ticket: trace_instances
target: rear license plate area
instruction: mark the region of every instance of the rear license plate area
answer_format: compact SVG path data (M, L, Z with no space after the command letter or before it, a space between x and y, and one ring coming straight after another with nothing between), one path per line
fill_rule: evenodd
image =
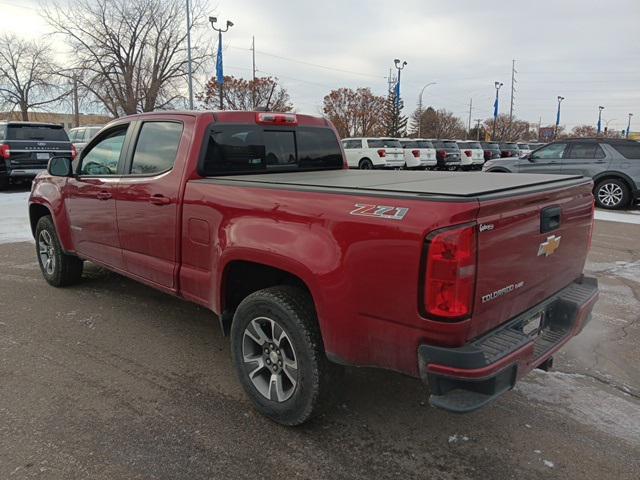
M544 313L543 311L539 311L528 318L521 323L521 330L523 334L530 337L534 337L538 335L541 330L543 326Z
M36 153L36 159L39 160L49 160L50 156L49 153Z

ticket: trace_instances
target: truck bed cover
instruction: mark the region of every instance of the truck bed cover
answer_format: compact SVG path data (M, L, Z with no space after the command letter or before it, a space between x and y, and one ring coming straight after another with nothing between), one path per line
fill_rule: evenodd
M336 193L402 196L423 196L456 199L473 199L479 197L523 194L561 187L568 187L589 182L590 179L575 175L554 175L530 174L404 171L329 170L331 171L318 171L235 175L212 177L200 181L259 187L294 189L313 191L332 191Z

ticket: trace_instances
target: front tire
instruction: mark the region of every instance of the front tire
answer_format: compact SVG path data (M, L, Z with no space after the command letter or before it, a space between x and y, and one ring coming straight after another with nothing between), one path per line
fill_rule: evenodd
M5 173L0 173L0 191L2 191L8 189L10 185L10 180L9 176Z
M625 207L629 204L630 198L629 188L627 186L622 180L612 178L610 179L606 179L598 183L595 189L594 193L596 204L598 207L606 209L620 209Z
M64 253L61 246L51 216L43 216L38 221L36 228L36 249L38 261L42 274L46 281L51 285L55 287L62 287L72 285L76 283L80 280L83 269L83 261L75 256Z
M330 364L326 357L313 303L307 292L294 287L281 286L267 288L253 293L244 299L236 310L231 328L231 348L234 366L240 382L258 412L278 423L289 426L300 425L319 413L327 405L330 395L332 371L340 367Z

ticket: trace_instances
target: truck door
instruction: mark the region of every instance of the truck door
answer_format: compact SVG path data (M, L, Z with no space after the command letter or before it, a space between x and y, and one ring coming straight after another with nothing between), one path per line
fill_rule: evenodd
M116 204L119 239L122 246L126 272L162 287L174 290L178 255L178 228L179 196L184 163L176 162L176 158L186 159L188 151L188 141L181 142L184 128L183 117L176 115L168 115L150 121L136 122L128 155L118 187Z
M562 174L562 160L567 149L567 143L553 143L537 150L527 157L519 160L519 173L525 173L554 174Z
M118 125L106 131L91 145L83 153L76 171L77 175L69 179L65 187L65 203L70 221L71 232L77 252L82 256L119 269L123 268L123 260L118 235L116 218L115 191L119 178L120 168L124 155L124 145L129 125L129 123Z

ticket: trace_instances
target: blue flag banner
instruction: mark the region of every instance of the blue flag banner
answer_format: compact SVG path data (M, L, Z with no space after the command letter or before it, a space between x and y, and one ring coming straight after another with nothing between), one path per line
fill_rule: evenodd
M496 98L494 102L494 117L495 119L498 115L498 98L496 95Z
M556 125L559 125L560 121L560 105L558 105L557 116L556 121Z
M597 133L599 134L601 131L601 120L599 117L597 124Z
M224 81L223 66L222 45L221 36L220 34L219 38L217 54L216 63L216 81L219 85L223 85Z

